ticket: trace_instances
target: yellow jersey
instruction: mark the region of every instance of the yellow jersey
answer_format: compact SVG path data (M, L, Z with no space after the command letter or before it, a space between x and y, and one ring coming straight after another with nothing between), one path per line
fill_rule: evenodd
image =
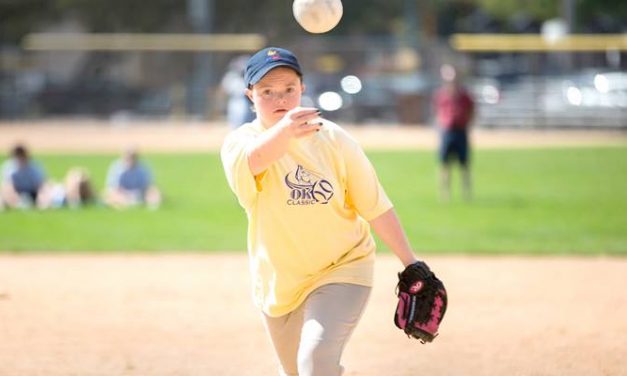
M392 208L392 204L380 184L374 169L359 144L344 129L325 119L321 131L308 136L291 140L287 152L260 175L253 176L247 160L247 148L266 129L256 120L231 132L226 138L221 150L221 156L227 179L241 206L245 209L248 221L247 241L255 304L271 317L282 316L297 308L314 289L327 283L350 283L367 286L372 286L375 246L368 222Z

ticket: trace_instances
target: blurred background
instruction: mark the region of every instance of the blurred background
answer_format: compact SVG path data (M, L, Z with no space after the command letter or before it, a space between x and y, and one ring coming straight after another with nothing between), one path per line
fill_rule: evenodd
M43 118L95 118L112 120L169 119L196 121L225 121L228 97L222 81L235 59L271 44L291 49L299 56L306 74L308 104L320 106L332 120L361 124L365 123L427 125L432 121L431 94L440 83L439 67L450 63L458 69L479 104L475 124L482 127L546 127L627 128L627 2L608 0L554 0L532 1L508 0L344 0L344 15L339 25L332 32L313 37L300 28L292 16L291 2L283 0L150 0L0 0L0 120L31 120Z
M281 46L296 52L305 72L306 104L322 108L324 117L346 127L364 145L417 253L432 261L456 298L437 346L406 356L406 339L393 329L391 311L398 262L377 255L377 283L355 348L347 352L350 374L404 376L426 368L431 375L627 375L627 298L624 273L627 263L627 0L343 0L344 15L338 26L327 34L309 35L294 21L291 0L0 0L0 163L18 142L25 143L67 199L66 176L77 167L90 172L96 200L78 210L66 200L58 210L26 210L0 207L0 375L268 375L275 369L274 357L246 293L246 216L226 182L218 149L228 129L228 109L236 105L232 92L241 93L241 66L247 55L265 46ZM473 137L473 200L462 199L459 170L452 174L452 200L441 200L433 101L443 65L453 65L476 101ZM137 147L163 195L163 205L117 210L103 203L109 172L119 153ZM514 256L495 259L473 255ZM246 354L246 369L242 369L242 353Z

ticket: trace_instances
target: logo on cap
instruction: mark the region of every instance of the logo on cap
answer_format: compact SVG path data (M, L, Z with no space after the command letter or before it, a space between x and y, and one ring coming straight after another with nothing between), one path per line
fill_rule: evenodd
M267 52L268 59L266 59L267 61L272 60L277 60L281 58L278 51L271 49Z

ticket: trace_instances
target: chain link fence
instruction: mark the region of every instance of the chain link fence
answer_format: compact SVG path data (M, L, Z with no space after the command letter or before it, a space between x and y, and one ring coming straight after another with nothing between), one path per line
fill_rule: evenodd
M439 67L444 63L455 64L478 103L476 125L481 127L552 128L566 127L627 128L627 77L623 53L614 54L611 61L598 54L564 64L547 54L509 54L473 55L454 52L446 40L419 43L416 47L393 37L359 36L335 38L334 37L300 38L280 45L293 50L299 57L305 72L305 104L319 106L330 119L357 124L384 123L428 126L432 121L431 95L439 85ZM185 119L224 120L228 98L221 86L221 80L233 60L246 52L204 52L210 70L205 88L197 85L198 53L166 51L31 51L16 47L0 49L0 119L8 120L80 117L112 119ZM206 104L200 113L193 108L200 102Z

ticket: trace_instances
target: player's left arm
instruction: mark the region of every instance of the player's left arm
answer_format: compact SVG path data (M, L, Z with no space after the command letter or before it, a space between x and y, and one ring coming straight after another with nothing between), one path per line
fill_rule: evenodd
M369 222L373 230L379 237L396 255L405 266L409 265L417 261L396 213L391 202L385 193L379 181L375 170L360 145L347 133L338 127L334 133L334 137L341 145L342 153L346 167L345 186L347 201L357 212L363 218Z
M415 263L417 259L411 247L405 232L395 211L394 208L391 208L377 217L369 221L370 224L377 236L389 247L405 266Z
M472 95L467 91L466 92L466 96L468 103L469 111L469 115L468 120L469 118L469 123L473 121L475 116L476 104L474 99Z

